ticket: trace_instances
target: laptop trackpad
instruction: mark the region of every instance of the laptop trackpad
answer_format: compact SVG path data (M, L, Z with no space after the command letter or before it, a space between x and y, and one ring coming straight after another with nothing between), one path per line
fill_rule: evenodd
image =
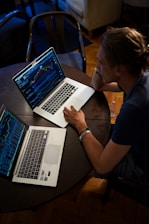
M50 164L57 164L59 159L59 155L61 146L59 145L53 145L49 144L47 147L48 149L46 151L45 155L44 162Z

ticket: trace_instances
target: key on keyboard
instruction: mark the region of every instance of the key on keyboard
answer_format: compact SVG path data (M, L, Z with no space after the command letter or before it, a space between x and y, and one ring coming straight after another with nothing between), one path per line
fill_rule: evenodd
M55 113L64 103L78 88L68 83L65 83L49 100L42 106L42 110L43 109L52 114L56 114Z
M47 138L49 133L49 131L41 130L32 130L31 134L30 139L27 146L23 160L18 174L18 177L26 178L37 179L38 177L39 172L41 163L42 157L46 143Z

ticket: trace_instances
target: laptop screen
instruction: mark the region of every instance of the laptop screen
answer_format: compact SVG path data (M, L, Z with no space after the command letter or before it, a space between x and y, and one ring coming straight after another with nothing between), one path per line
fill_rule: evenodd
M13 163L15 156L18 151L20 142L21 142L22 137L24 129L25 129L25 125L22 123L13 115L5 108L2 111L1 115L0 113L0 173L6 176L9 176Z
M14 80L17 85L21 91L27 101L31 107L32 108L36 107L42 100L46 96L55 88L62 79L64 79L64 74L62 70L53 48L49 48L49 49L32 62L31 64L24 69L19 74L14 77Z

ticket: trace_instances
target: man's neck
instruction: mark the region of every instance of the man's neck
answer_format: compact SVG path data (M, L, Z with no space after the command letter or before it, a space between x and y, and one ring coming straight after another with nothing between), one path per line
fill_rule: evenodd
M118 83L118 84L123 90L127 95L128 93L132 88L137 81L141 76L136 78L137 77L134 77L126 76L124 80L124 78L119 80Z

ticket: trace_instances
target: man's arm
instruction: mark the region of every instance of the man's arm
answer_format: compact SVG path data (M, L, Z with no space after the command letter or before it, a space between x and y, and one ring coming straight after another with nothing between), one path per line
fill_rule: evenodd
M84 148L93 166L97 173L104 174L105 174L111 171L121 160L127 153L129 150L131 146L129 145L122 145L114 143L112 140L109 140L109 141L105 147L103 147L101 143L90 133L86 135L85 135L82 141Z
M99 142L87 128L87 124L85 120L85 115L83 111L81 110L77 111L72 105L70 109L69 109L65 107L64 110L64 116L67 121L76 128L77 131L80 137L81 136L81 143L82 141L85 150L95 170L99 173L104 174L112 170L121 160L127 153L129 150L131 146L129 145L123 145L117 144L110 140L109 141L105 147Z
M93 73L91 81L91 85L95 90L100 91L107 91L114 92L118 92L122 91L119 87L117 83L115 82L109 83L105 83L101 74L100 75L100 70L97 68L96 67Z

